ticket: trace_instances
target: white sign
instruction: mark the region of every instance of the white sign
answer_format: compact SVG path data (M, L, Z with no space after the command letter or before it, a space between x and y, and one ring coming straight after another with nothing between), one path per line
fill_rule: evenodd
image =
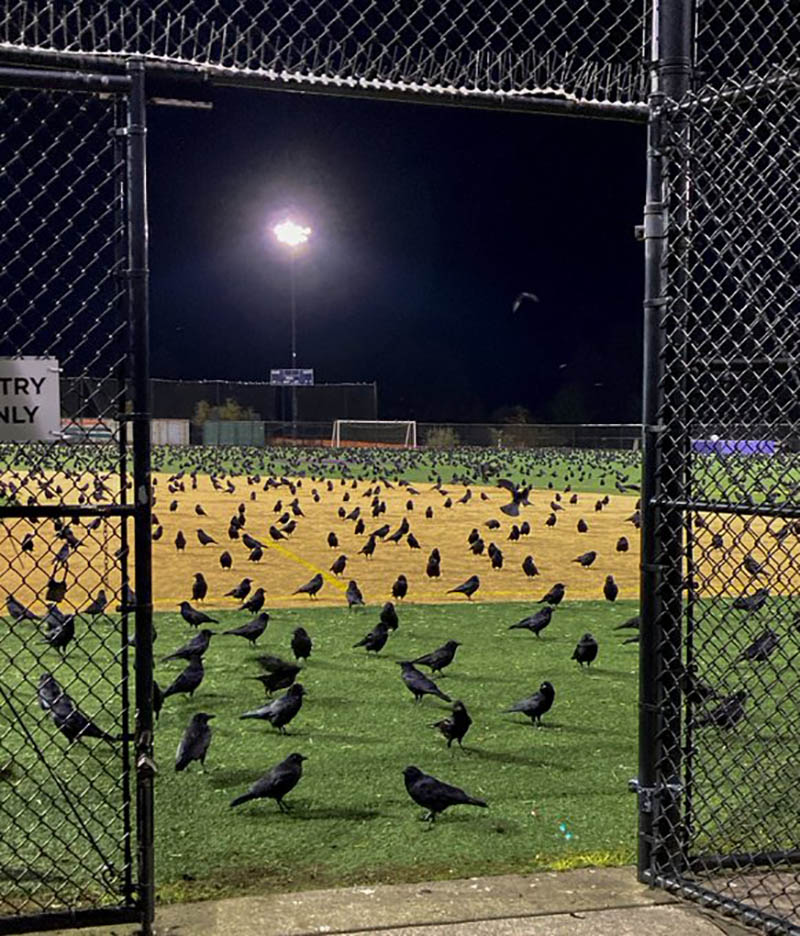
M0 441L55 441L59 438L61 429L59 368L58 359L45 357L0 358Z

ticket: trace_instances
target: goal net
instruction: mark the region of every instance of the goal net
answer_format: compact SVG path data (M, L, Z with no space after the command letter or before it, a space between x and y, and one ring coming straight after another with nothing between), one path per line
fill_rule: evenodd
M333 427L332 442L333 447L352 446L389 446L417 448L417 423L412 420L335 420Z

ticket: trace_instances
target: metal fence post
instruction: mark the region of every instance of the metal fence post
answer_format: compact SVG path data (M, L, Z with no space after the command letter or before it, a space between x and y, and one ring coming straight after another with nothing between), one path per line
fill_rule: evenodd
M667 206L665 202L665 101L678 99L688 90L692 64L693 0L661 0L654 4L651 93L649 103L646 199L644 214L645 267L642 509L639 764L639 835L638 872L640 880L650 881L663 848L675 854L664 838L678 834L674 797L667 796L664 807L674 815L665 815L661 808L664 780L678 779L680 743L680 697L667 699L664 685L665 663L672 669L680 661L682 598L682 520L679 510L661 508L657 500L682 483L682 454L678 441L667 434L667 415L664 411L665 344L662 321L667 305ZM669 687L673 696L680 691L677 681ZM665 772L663 758L666 751L671 763Z
M136 740L138 875L143 935L151 934L154 917L153 787L154 783L153 734L152 581L151 524L152 496L150 454L150 401L148 295L148 236L146 190L146 108L144 63L133 59L127 66L132 82L129 103L127 135L128 288L133 364L133 468L136 612L135 617L136 647Z

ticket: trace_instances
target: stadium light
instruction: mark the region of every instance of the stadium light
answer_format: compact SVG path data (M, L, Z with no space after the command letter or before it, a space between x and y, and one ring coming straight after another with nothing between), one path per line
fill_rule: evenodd
M290 218L286 218L273 227L273 233L280 244L290 247L293 250L307 242L311 234L311 228L303 225L299 224Z
M291 365L292 369L297 369L296 321L295 257L298 249L307 243L311 234L311 228L299 223L288 217L273 226L272 231L278 243L288 248L290 252L290 300L291 322ZM292 385L291 400L292 437L296 437L298 411L296 386Z

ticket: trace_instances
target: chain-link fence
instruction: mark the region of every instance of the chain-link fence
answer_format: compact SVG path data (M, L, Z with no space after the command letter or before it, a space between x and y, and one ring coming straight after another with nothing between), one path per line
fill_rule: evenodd
M727 3L700 7L698 41L699 91L665 83L656 90L651 136L649 340L643 531L642 744L639 784L644 877L734 913L768 933L800 933L800 815L796 798L800 775L800 458L797 454L800 296L800 165L798 161L800 82L796 67L800 39L796 14L785 4ZM679 40L660 52L673 67L681 50Z
M131 204L126 153L135 130L128 116L128 80L67 76L63 90L0 88L0 283L4 328L0 343L3 405L0 409L0 576L4 617L0 646L0 930L16 932L64 923L137 919L138 892L133 815L133 722L130 665L135 601L133 589L132 468L127 425L136 416L124 389L134 373L130 243ZM59 395L60 377L102 376L117 392L62 409ZM3 84L38 85L42 78L1 69ZM45 82L57 87L60 76L54 73ZM149 511L149 498L143 498L139 511Z
M463 101L505 101L509 106L545 94L568 106L591 101L621 111L645 100L647 88L642 52L646 40L647 2L620 0L471 0L399 4L392 0L292 0L278 4L249 0L205 0L110 3L77 0L62 8L48 0L18 0L6 5L0 20L0 47L58 53L76 60L142 56L151 62L202 70L219 78L238 76L290 87L304 87L343 94L354 93L444 96Z

